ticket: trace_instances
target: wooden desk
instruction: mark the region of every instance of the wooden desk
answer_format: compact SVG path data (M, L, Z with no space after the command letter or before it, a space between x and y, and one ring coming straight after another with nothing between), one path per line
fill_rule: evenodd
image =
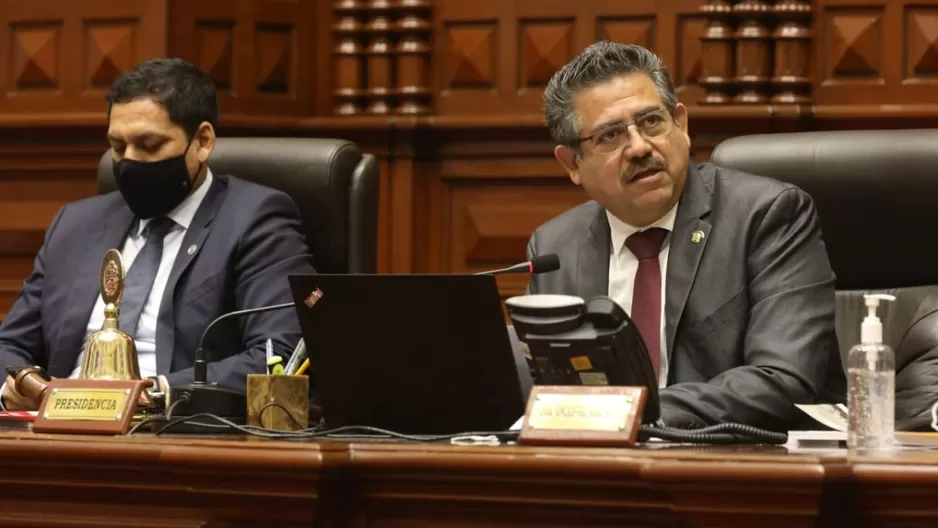
M0 434L0 526L19 527L189 527L342 526L407 527L546 526L555 527L610 526L674 527L703 526L775 527L936 526L938 517L938 451L902 451L889 458L847 460L844 450L791 453L784 448L758 447L641 448L629 450L451 446L378 443L276 442L253 438L148 437L102 438L42 435L7 431Z

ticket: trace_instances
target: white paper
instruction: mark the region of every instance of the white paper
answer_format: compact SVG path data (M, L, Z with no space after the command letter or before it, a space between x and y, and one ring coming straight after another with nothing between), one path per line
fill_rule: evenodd
M820 423L836 431L846 432L848 427L848 411L846 406L842 404L830 404L804 405L796 404L796 407L807 414Z
M833 449L841 449L845 446L847 434L841 431L827 430L823 431L788 431L788 440L784 447L801 453L812 452L829 452Z
M511 431L520 431L522 428L524 421L525 416L521 416L509 429Z
M846 432L838 431L788 431L789 441L804 442L829 442L846 441L847 436Z

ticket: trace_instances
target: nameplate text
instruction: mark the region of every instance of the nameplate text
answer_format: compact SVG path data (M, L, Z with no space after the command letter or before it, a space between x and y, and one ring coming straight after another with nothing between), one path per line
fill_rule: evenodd
M149 381L137 380L101 380L55 379L51 382L32 429L36 432L75 433L92 434L122 434L126 432L137 408L141 392Z
M645 387L547 386L534 386L530 395L522 431L519 437L519 444L562 445L603 445L616 446L631 445L635 443L647 394Z

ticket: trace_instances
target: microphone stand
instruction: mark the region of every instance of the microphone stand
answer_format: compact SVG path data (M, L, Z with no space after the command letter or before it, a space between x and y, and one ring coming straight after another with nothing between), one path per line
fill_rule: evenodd
M525 263L517 264L510 267L495 270L491 270L482 272L475 273L474 275L496 275L512 273L528 273L530 269L530 261Z
M513 273L526 274L539 274L554 271L560 268L560 264L559 259L556 254L548 254L546 255L539 255L530 260L504 268L475 273L474 275L496 275Z
M216 318L205 328L199 342L193 367L193 381L184 387L170 388L168 401L173 407L173 418L203 414L211 414L221 416L236 423L243 423L246 419L246 395L242 393L220 386L216 383L209 383L207 379L207 367L208 363L205 345L205 341L211 330L219 323L226 320L254 314L280 310L294 307L295 303L291 302L276 305L247 309L226 313Z

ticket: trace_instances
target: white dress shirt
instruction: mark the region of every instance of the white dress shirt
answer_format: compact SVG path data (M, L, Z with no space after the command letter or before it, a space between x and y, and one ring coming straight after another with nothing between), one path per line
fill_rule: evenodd
M151 290L142 310L134 340L137 351L141 378L156 376L156 330L161 301L174 263L188 229L213 180L212 172L208 169L205 181L166 216L176 222L163 239L163 251L159 267ZM139 221L137 226L133 226L123 244L121 255L125 270L129 270L135 258L144 247L146 240L141 234L150 220L146 219ZM91 334L101 329L104 322L104 299L99 295L88 322L84 342L86 343ZM78 378L84 353L83 347L70 378Z
M667 266L670 242L676 216L677 204L671 210L655 223L644 227L635 227L622 221L607 211L607 216L610 227L612 247L610 256L608 282L608 295L631 315L631 311L635 277L638 270L638 259L626 246L625 242L630 235L653 227L666 229L669 233L665 238L658 258L661 271L661 326L659 336L660 342L659 387L666 387L668 372L668 352L666 347L665 326L665 301Z

